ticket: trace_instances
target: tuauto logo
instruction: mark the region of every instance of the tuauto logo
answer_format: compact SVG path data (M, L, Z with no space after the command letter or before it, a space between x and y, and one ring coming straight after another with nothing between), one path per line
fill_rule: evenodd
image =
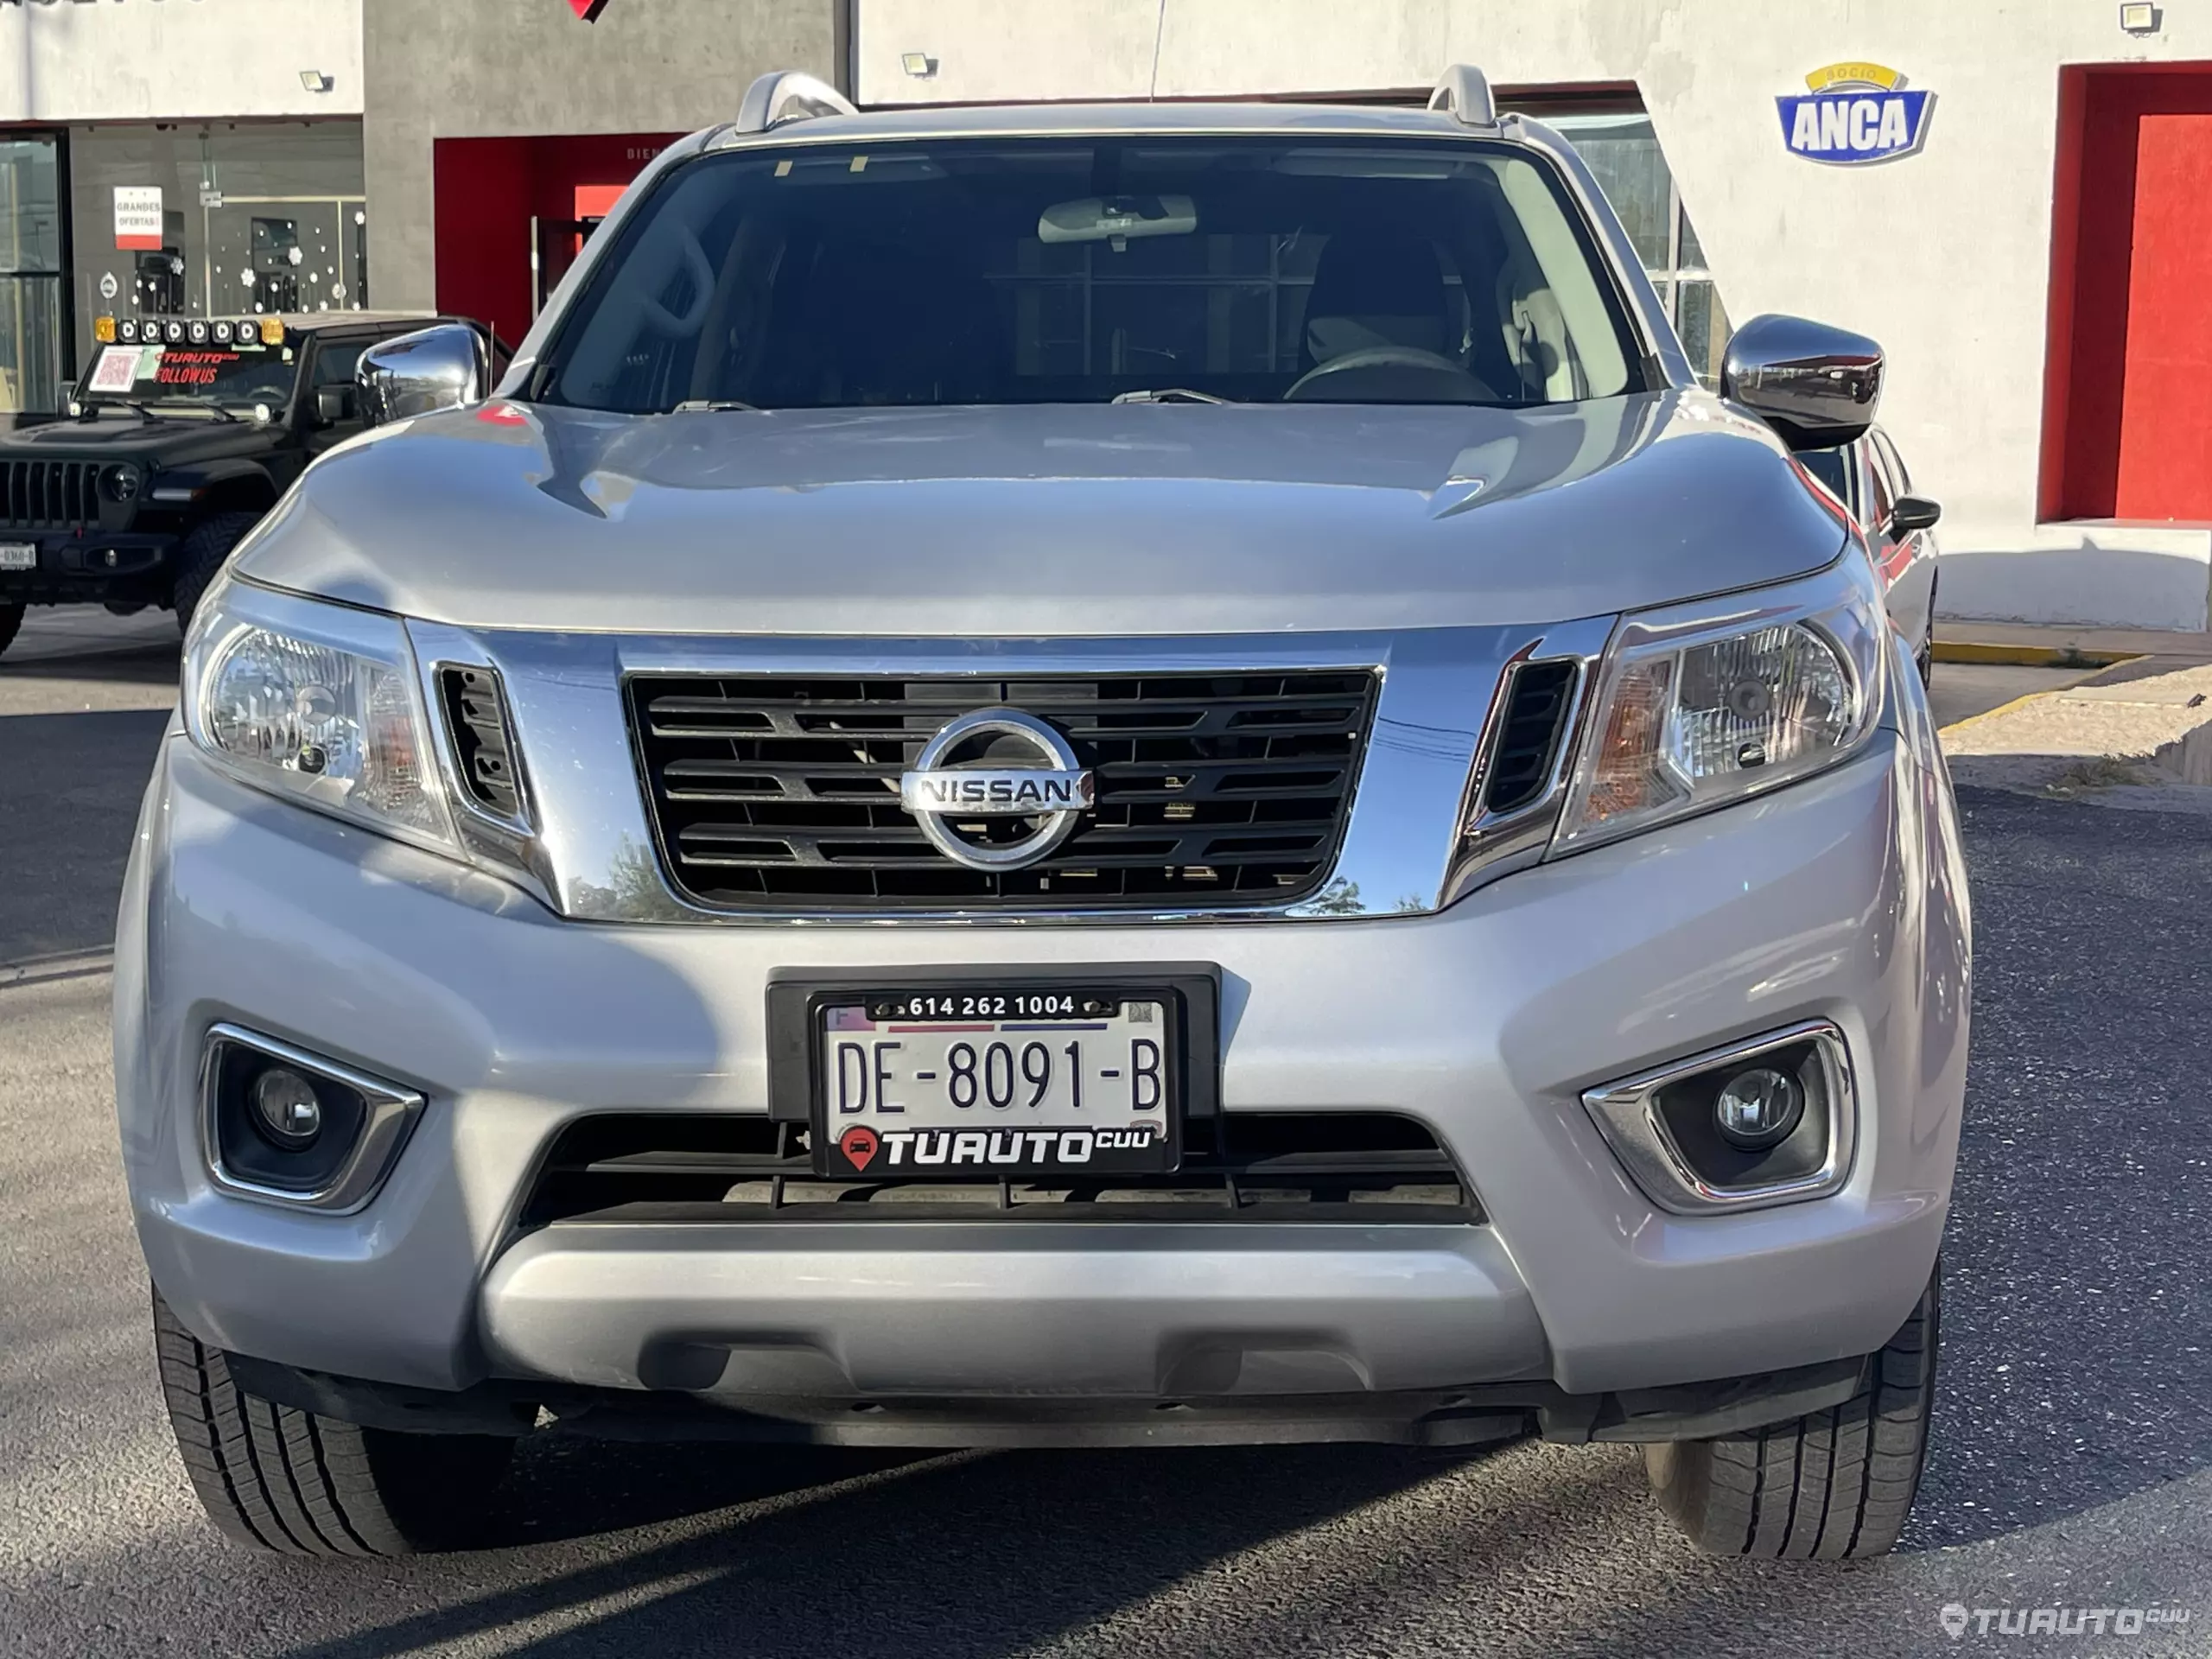
M609 0L568 0L571 9L579 19L585 22L594 22L604 10Z
M855 1169L863 1171L875 1155L879 1144L875 1133L864 1126L855 1125L845 1131L837 1141L838 1148Z
M1125 1128L1088 1129L1000 1130L891 1129L874 1136L860 1125L847 1130L836 1144L855 1169L861 1169L880 1151L891 1167L935 1165L1012 1165L1024 1161L1054 1168L1090 1164L1096 1152L1143 1151L1151 1147L1164 1131L1153 1122L1136 1122ZM866 1145L853 1144L855 1136L868 1136Z

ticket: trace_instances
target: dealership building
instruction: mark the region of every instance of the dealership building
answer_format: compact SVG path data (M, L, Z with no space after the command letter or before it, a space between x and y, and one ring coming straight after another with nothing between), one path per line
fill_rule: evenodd
M1482 67L1505 102L1566 130L1604 182L1700 369L1716 371L1732 318L1789 311L1869 333L1891 355L1883 416L1921 492L1943 502L1941 608L1949 615L2203 630L2212 575L2212 11L2112 0L1555 0L1516 8L1474 0L0 0L0 407L33 417L57 408L99 315L142 308L207 314L360 304L464 311L518 336L616 194L677 134L730 117L748 79L776 67L810 70L869 106L1002 100L1277 96L1420 101L1446 63Z

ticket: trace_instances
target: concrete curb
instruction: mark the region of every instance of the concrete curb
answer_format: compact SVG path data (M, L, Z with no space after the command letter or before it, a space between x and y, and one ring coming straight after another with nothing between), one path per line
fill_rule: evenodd
M2140 659L2143 653L2086 652L2069 646L2065 647L1938 640L1933 645L1933 658L1936 662L2057 668L2101 669Z
M101 947L94 949L58 953L0 963L0 990L16 985L92 976L111 971L113 964L112 947Z

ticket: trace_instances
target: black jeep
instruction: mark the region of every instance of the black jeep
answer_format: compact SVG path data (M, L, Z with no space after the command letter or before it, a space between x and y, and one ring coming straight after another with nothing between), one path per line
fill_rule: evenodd
M175 609L181 627L227 554L316 455L361 429L353 386L356 362L364 347L440 321L435 316L350 312L232 321L174 318L126 319L112 327L120 339L97 345L67 419L0 435L0 650L6 649L30 604L100 603L124 615L153 604Z

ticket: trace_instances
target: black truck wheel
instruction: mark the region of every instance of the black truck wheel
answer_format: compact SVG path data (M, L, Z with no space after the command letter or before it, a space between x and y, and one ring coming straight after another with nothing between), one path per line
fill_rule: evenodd
M181 1456L197 1496L215 1525L234 1541L257 1549L304 1555L395 1555L467 1546L480 1537L491 1498L512 1455L514 1440L505 1437L407 1433L365 1427L257 1398L235 1385L222 1352L200 1344L155 1294L156 1339L163 1391Z
M177 551L173 601L180 631L188 630L199 601L236 544L259 520L261 514L254 512L234 512L215 514L189 531Z
M1647 1470L1659 1500L1695 1545L1711 1553L1772 1559L1861 1559L1885 1554L1896 1545L1913 1500L1925 1456L1938 1337L1939 1284L1933 1277L1920 1302L1900 1331L1872 1362L1866 1383L1853 1397L1840 1406L1764 1428L1713 1440L1646 1446Z
M24 619L26 607L21 604L0 604L0 652L3 652L15 638Z

